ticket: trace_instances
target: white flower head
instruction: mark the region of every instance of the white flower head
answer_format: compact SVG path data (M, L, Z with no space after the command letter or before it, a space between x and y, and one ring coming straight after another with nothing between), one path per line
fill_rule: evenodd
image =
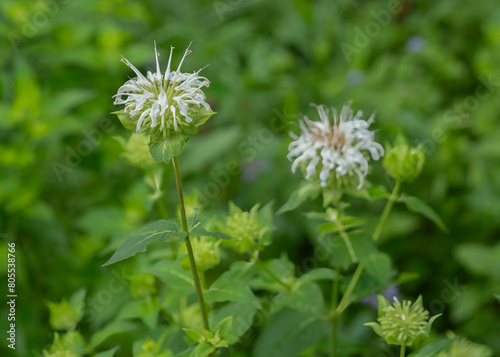
M193 133L192 125L197 126L203 123L196 122L196 116L202 116L199 121L205 120L208 112L212 113L209 105L205 100L205 96L202 90L203 87L208 87L210 83L208 79L199 75L203 68L190 74L181 72L181 67L186 57L191 51L187 48L176 70L171 70L172 55L174 47L171 47L167 68L164 74L160 71L159 56L155 43L156 72L152 73L148 71L146 77L125 58L121 60L135 72L137 78L129 80L119 88L117 94L113 96L115 105L125 104L124 114L126 113L128 128L133 122L136 133L146 133L158 138L166 137L172 132Z
M359 182L358 188L362 187L368 171L368 158L364 151L369 152L373 160L379 160L384 153L384 149L380 144L374 141L374 132L368 129L374 118L374 114L366 121L361 118L362 112L358 111L355 116L349 104L344 106L339 116L336 110L332 108L333 116L333 125L329 117L329 110L322 105L316 105L320 117L320 121L309 120L306 115L300 123L301 132L300 137L292 133L291 136L295 139L289 146L288 160L293 160L292 171L294 172L299 165L306 164L306 179L311 180L318 169L322 187L326 186L333 170L334 178L338 179L346 175L350 176L357 175Z

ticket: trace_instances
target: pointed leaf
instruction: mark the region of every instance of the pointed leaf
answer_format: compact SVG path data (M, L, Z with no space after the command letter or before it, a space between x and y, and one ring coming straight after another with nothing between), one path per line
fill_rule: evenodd
M193 342L199 342L202 340L202 336L200 332L196 329L184 328L183 329L188 336L192 341Z
M219 331L219 335L223 338L224 338L224 340L231 330L231 329L233 322L233 318L232 316L228 316L219 322L216 326L214 330Z
M314 316L304 313L288 310L282 310L265 326L255 345L252 355L254 357L272 356L273 357L298 357L302 352L315 345L323 338L327 331L325 323L321 317Z
M92 336L90 342L90 347L95 348L111 336L117 334L134 330L136 329L136 325L132 323L123 320L121 321L115 321L111 323L105 327L101 329Z
M179 232L179 227L174 221L160 220L149 225L142 231L133 235L126 240L103 266L107 266L128 258L140 252L144 252L149 244L155 241L165 240L177 237L182 238L186 237L186 232Z
M220 239L228 240L232 239L232 237L228 235L217 230L213 232L211 232L202 227L201 224L200 224L193 229L193 233L195 233L201 236L205 236L212 237Z
M156 162L161 162L170 163L171 159L180 155L183 150L184 146L187 141L188 137L180 134L176 134L169 137L165 139L151 144L149 148L151 154L153 158Z
M93 357L112 357L114 356L116 351L121 347L119 346L117 346L113 348L106 351L100 352L94 355L96 356Z
M436 212L422 200L416 197L403 194L401 195L401 199L405 204L410 211L414 213L420 214L435 223L443 232L447 233L448 229Z
M453 340L449 339L443 339L428 345L424 347L418 351L414 352L407 357L432 357L436 356L450 346L453 342Z
M193 357L206 357L210 355L216 349L211 344L204 342L205 343L200 343L191 354L190 356Z
M375 322L372 322L363 324L365 326L371 327L375 333L379 336L383 338L385 338L381 325Z
M276 213L279 214L290 211L296 208L304 202L309 199L315 199L320 194L321 190L316 183L307 182L307 183L297 190L293 192L288 200Z

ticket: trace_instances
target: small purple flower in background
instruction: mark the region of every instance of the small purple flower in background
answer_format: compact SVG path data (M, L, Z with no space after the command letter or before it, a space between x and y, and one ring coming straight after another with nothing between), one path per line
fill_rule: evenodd
M258 176L260 174L269 170L270 166L268 160L262 159L257 159L248 163L243 166L242 175L242 177L243 181L248 183L254 181Z
M399 290L399 286L396 284L394 284L389 286L386 290L382 291L380 294L384 296L387 300L392 301L394 297L401 299L401 295ZM370 306L377 310L378 306L377 293L372 293L371 295L366 297L362 299L361 300L362 303Z
M364 72L360 70L354 69L356 70L350 70L346 75L346 81L348 85L353 87L358 85L361 84L364 79Z
M422 37L418 36L413 36L407 40L406 47L407 51L410 53L418 53L422 51L426 43L426 42Z

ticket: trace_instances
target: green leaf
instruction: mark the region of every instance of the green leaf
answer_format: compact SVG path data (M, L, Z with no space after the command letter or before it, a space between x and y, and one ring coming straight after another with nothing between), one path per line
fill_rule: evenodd
M470 272L477 275L495 278L500 276L500 243L493 246L489 246L476 243L465 243L456 247L454 255L456 260L458 261Z
M304 313L290 310L282 310L265 326L255 345L252 355L254 357L270 356L275 357L294 357L299 356L302 352L315 345L324 337L323 334L328 330L322 318Z
M160 220L149 225L142 231L133 235L126 240L103 266L107 266L128 258L140 252L144 252L149 244L155 241L165 240L177 237L182 238L186 236L186 232L179 232L179 227L174 221Z
M188 336L191 341L194 342L198 342L202 340L202 336L200 332L196 329L184 328L183 329Z
M436 356L450 346L453 342L453 340L447 339L443 339L428 345L424 347L418 351L412 353L407 357L432 357Z
M151 144L149 148L151 155L156 162L160 162L162 161L168 164L175 157L179 156L183 150L184 146L188 139L188 137L184 135L180 134L172 135L165 139Z
M113 357L115 353L120 347L121 346L117 346L113 348L106 351L100 352L94 355L94 357Z
M219 332L220 337L224 339L230 333L233 322L233 318L232 316L228 316L219 322L216 326L214 330Z
M332 239L327 236L325 240L320 243L326 251L331 252L331 264L336 267L348 268L353 262L350 252L344 240L338 236ZM376 249L372 239L369 236L350 234L349 238L358 261L363 262L368 257L376 252Z
M328 268L318 268L308 272L299 278L301 283L316 281L321 280L332 280L336 278L337 276L336 272L332 269Z
M78 316L78 322L83 316L83 315L85 304L86 289L80 289L80 290L74 293L71 297L69 301L70 306L75 310Z
M385 286L389 285L394 275L394 272L392 268L392 263L390 258L387 254L383 253L377 253L371 255L365 259L363 259L363 263L365 266L368 272L380 285Z
M126 129L135 133L137 124L135 120L127 113L123 110L119 110L121 111L117 111L110 113L112 114L116 114L118 118L122 124Z
M229 240L233 238L232 237L228 235L217 230L213 232L211 232L202 227L200 223L199 225L195 227L192 231L194 233L200 236L205 236L212 237L225 240Z
M436 212L429 206L425 202L418 198L413 196L409 196L405 194L402 194L400 199L404 202L408 209L409 210L414 213L420 214L435 223L443 232L447 233L448 229Z
M270 291L275 291L277 292L286 290L284 285L291 285L291 284L295 278L294 274L295 270L295 267L293 263L289 261L285 254L278 259L272 259L263 263L262 266L256 265L259 269L259 276L253 279L250 284L253 289L264 289ZM284 284L280 284L277 280L278 279Z
M212 352L216 350L217 349L210 344L208 343L203 342L205 343L200 343L190 355L192 357L205 357L209 356Z
M212 302L232 301L247 302L251 302L256 299L253 293L246 283L229 278L224 274L216 280L209 289L205 291L205 301L209 303Z
M279 302L279 305L289 308L293 310L306 313L311 315L315 314L319 316L323 312L324 306L324 301L322 292L318 284L311 282L304 283L298 283L290 293L285 294Z
M304 185L297 190L293 192L288 200L277 212L277 214L281 214L292 210L296 208L305 201L309 199L315 199L321 192L321 188L315 183L310 182L306 182Z
M210 326L217 325L230 315L234 319L228 336L224 336L229 344L236 343L240 337L244 335L252 326L254 317L257 311L261 306L258 300L256 298L252 303L244 302L231 302L224 305L214 312L213 316L213 320L210 321Z
M180 292L192 290L194 287L194 282L191 273L184 270L182 268L178 261L163 260L150 267L146 269L146 272L153 274L174 291L178 291Z
M109 324L105 327L101 329L92 336L90 342L90 347L94 348L103 342L108 338L113 335L134 330L136 329L136 325L132 323L128 322L121 320L123 321L115 321Z

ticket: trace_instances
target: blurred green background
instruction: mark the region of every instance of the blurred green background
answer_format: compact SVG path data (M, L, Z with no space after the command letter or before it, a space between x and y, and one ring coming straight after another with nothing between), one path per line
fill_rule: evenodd
M390 142L402 132L414 146L420 142L426 149L427 163L419 180L404 186L404 190L423 199L437 211L450 229L449 235L441 233L432 223L407 212L402 206L396 205L383 236L382 249L392 256L399 271L417 273L419 278L400 287L403 296L424 296L424 305L434 313L445 313L434 325L440 334L450 330L491 347L500 355L500 308L492 294L500 294L500 8L492 1L463 2L458 5L454 0L395 1L390 5L384 1L283 1L143 1L107 0L101 1L3 0L0 5L0 67L0 188L1 276L6 277L7 240L17 242L17 356L32 356L51 345L53 337L46 301L58 301L85 287L89 300L113 278L111 269L100 268L112 251L110 239L157 216L148 203L151 194L142 170L129 166L118 138L129 135L111 111L117 110L111 97L133 72L119 60L121 54L142 70L154 70L153 40L157 43L164 71L170 46L176 46L173 63L177 64L190 41L193 53L184 62L183 71L191 72L209 64L202 73L213 82L205 92L215 114L179 158L186 192L200 191L207 211L225 210L230 199L244 209L274 200L276 208L283 204L302 179L292 174L286 156L290 130L297 132L296 118L302 113L314 114L308 103L321 103L338 107L352 99L354 110L362 109L367 117L376 110L377 141ZM275 241L265 254L277 257L283 250L298 264L312 253L310 239L315 231L299 210L276 218ZM113 302L98 312L102 319L85 319L78 327L86 336L101 328L103 319L117 313ZM176 199L172 174L168 167L162 181L169 215L175 214ZM379 201L366 206L358 205L369 227L373 226L383 206ZM377 340L366 327L345 323L362 344ZM392 182L384 176L380 163L375 163L369 179L392 189ZM7 326L7 311L3 302L0 326ZM356 200L350 213L356 215Z

